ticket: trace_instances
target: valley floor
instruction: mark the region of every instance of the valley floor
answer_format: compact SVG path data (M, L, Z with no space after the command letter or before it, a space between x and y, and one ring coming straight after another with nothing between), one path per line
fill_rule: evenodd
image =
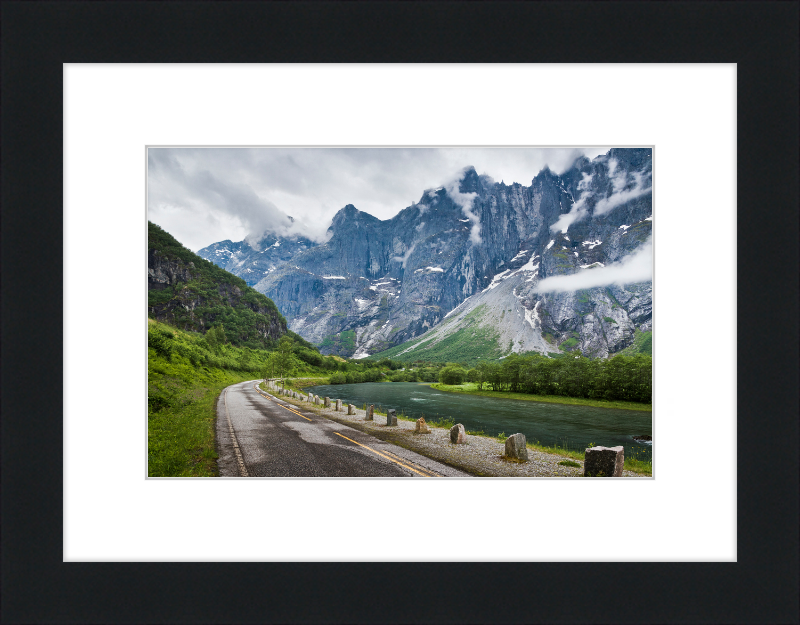
M495 437L468 435L467 444L455 445L450 443L448 429L436 427L429 423L431 434L415 434L415 422L398 419L397 427L387 427L386 416L375 413L373 421L365 421L365 410L356 409L354 415L347 415L345 408L341 413L335 410L335 401L332 397L332 408L326 408L287 396L279 396L282 400L302 407L303 409L369 434L379 439L413 451L476 476L497 477L583 477L583 461L572 456L546 452L528 448L529 462L520 463L503 459L504 445ZM623 477L644 477L650 474L624 470ZM580 466L575 467L558 464L570 458ZM262 383L261 388L268 391L266 383Z

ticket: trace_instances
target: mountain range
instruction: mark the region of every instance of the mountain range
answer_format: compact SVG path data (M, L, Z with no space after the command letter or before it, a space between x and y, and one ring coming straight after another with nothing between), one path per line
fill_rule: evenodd
M615 148L593 160L581 156L561 175L545 167L527 185L499 183L467 166L456 181L424 191L419 200L385 221L347 205L334 216L323 244L301 236L281 237L266 232L259 240L221 241L200 250L198 255L231 272L274 301L291 330L318 346L323 353L359 358L381 353L398 359L465 360L500 358L512 352L534 351L553 354L574 351L601 358L641 346L652 331L652 149L646 148Z

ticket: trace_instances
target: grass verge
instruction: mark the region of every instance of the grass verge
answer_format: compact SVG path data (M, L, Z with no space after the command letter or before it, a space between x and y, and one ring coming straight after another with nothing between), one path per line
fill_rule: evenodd
M149 396L152 406L148 412L148 476L153 477L205 477L218 475L217 459L218 455L215 448L215 427L217 398L222 390L229 385L257 377L254 373L231 372L219 369L203 368L199 370L191 369L192 375L188 376L172 363L150 363ZM155 411L152 403L155 398L158 405Z
M628 451L625 455L623 469L645 475L652 476L652 459L647 459L639 456L635 449ZM557 445L553 446L546 446L536 442L527 442L526 446L530 449L562 456L569 459L584 461L585 457L585 450L579 450L571 449ZM502 442L505 438L504 434L497 437Z
M514 392L485 390L478 390L476 383L467 383L460 385L447 385L439 383L432 383L430 387L441 391L496 398L511 399L568 405L576 405L627 410L635 410L652 412L652 404L634 402L601 400L547 395L536 395Z
M330 384L330 378L324 377L313 377L311 378L286 378L284 381L283 387L290 390L301 391L305 388L313 386ZM261 386L264 390L268 390L265 386Z

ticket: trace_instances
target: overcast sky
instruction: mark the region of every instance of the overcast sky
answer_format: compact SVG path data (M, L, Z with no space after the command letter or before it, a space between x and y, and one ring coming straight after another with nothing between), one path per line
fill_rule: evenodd
M607 147L591 148L148 148L148 219L159 225L193 251L225 239L240 241L248 236L257 236L268 230L281 234L301 233L321 241L336 212L348 203L385 221L419 199L425 189L447 185L459 176L465 166L474 166L478 172L508 184L518 182L527 186L544 165L559 173L567 169L581 153L593 158L608 151ZM295 219L294 225L286 218L288 214Z

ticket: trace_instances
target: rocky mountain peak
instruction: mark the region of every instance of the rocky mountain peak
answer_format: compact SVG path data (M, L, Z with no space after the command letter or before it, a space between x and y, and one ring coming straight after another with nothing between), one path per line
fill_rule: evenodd
M652 148L611 148L607 155L609 160L613 159L624 166L622 167L627 170L642 170L651 166L652 161L651 156L652 152Z
M515 351L553 351L579 349L584 353L604 357L629 345L635 332L650 330L650 281L626 289L599 286L573 291L539 292L538 281L553 277L592 274L636 251L652 233L652 195L650 191L651 150L619 149L592 160L580 156L563 175L545 167L533 178L530 186L496 183L470 166L461 170L459 194L478 194L460 198L451 184L424 190L421 199L385 222L348 204L335 214L329 230L330 237L325 243L277 241L263 252L246 254L228 241L208 247L205 257L235 272L273 299L298 334L322 347L323 352L362 358L420 336L441 323L456 321L454 310L468 299L458 316L486 303L485 324L493 332L504 327L496 345ZM474 329L463 336L467 344L475 338Z
M348 204L338 211L334 217L328 231L334 233L345 231L360 227L362 225L372 225L381 221L368 213L358 210L353 204Z
M544 166L533 179L533 181L541 182L548 179L557 178L558 176L550 169L549 165L545 164Z
M459 187L459 191L462 193L480 192L482 187L480 178L473 165L465 168L463 177L460 182Z

